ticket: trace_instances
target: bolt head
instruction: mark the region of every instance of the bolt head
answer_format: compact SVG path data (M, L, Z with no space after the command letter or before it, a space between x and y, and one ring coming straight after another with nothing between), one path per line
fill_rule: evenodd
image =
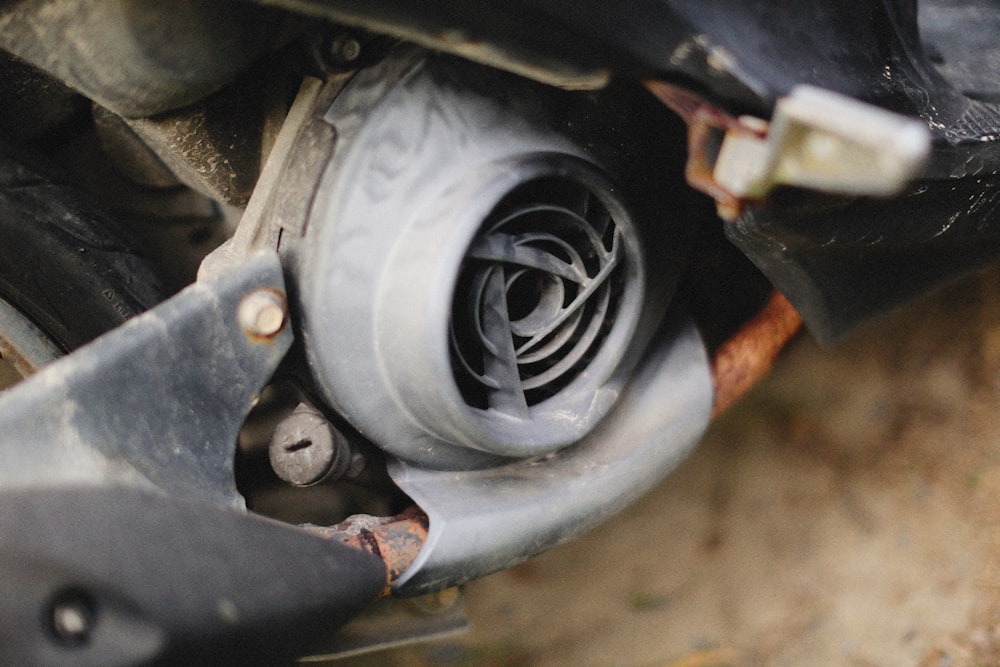
M50 608L49 617L49 628L52 635L59 643L69 646L79 646L88 642L94 627L96 619L96 609L93 599L82 591L64 591L56 597Z
M320 482L335 473L340 473L351 463L345 444L323 415L312 409L301 406L277 425L269 447L269 458L272 468L280 479L296 486L309 486Z
M360 42L351 36L341 35L334 39L330 46L331 55L338 61L344 63L352 63L360 57L362 48Z
M442 590L410 599L411 605L419 612L426 615L438 615L443 614L455 608L463 600L463 595L462 590L458 587L453 587Z
M262 289L251 293L244 298L240 305L238 315L240 323L245 332L256 337L270 338L281 332L284 327L287 316L287 303L283 294L274 290Z

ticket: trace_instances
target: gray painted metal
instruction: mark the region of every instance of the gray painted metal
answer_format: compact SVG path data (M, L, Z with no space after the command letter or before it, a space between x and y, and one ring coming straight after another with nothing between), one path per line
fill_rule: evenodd
M293 340L288 327L272 338L248 336L240 327L238 312L243 296L263 288L284 292L280 262L274 252L258 252L195 284L164 303L53 364L2 395L0 399L0 487L13 488L84 484L132 484L229 506L242 506L243 500L235 491L232 468L235 444L241 424Z

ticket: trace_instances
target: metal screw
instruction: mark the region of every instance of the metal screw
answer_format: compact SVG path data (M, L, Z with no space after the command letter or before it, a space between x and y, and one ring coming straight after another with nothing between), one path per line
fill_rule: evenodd
M287 314L287 305L284 295L276 290L266 289L260 289L244 297L240 305L238 313L239 321L245 332L254 336L268 338L275 336L284 328Z
M87 596L78 592L68 592L62 594L53 602L50 615L51 630L56 639L67 645L78 646L87 642L91 634L96 617L93 603Z
M305 404L299 404L293 412L277 426L269 447L269 457L271 465L278 477L291 484L298 486L314 485L326 479L343 476L356 466L350 447L345 437L333 428L329 421L317 410Z

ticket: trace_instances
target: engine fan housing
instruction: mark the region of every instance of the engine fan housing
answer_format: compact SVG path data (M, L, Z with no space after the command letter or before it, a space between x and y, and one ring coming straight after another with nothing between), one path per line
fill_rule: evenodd
M588 134L596 125L589 100L445 57L397 57L360 73L338 96L324 118L337 129L337 147L320 180L301 250L300 292L306 349L321 392L362 434L401 459L439 470L488 467L508 459L546 455L583 439L611 411L662 318L677 271L672 251L664 251L659 221L639 220L628 194L637 180L633 154L596 149L616 144ZM650 247L656 248L654 271L650 269Z

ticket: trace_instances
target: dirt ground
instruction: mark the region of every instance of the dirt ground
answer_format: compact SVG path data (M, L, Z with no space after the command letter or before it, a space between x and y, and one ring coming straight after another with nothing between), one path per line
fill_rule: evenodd
M520 566L467 586L467 604L473 630L462 637L348 660L345 665L713 666L812 665L955 667L1000 664L1000 310L1000 271L993 271L948 289L870 326L827 350L804 336L794 343L770 377L713 427L693 455L649 495L619 517L589 535Z

